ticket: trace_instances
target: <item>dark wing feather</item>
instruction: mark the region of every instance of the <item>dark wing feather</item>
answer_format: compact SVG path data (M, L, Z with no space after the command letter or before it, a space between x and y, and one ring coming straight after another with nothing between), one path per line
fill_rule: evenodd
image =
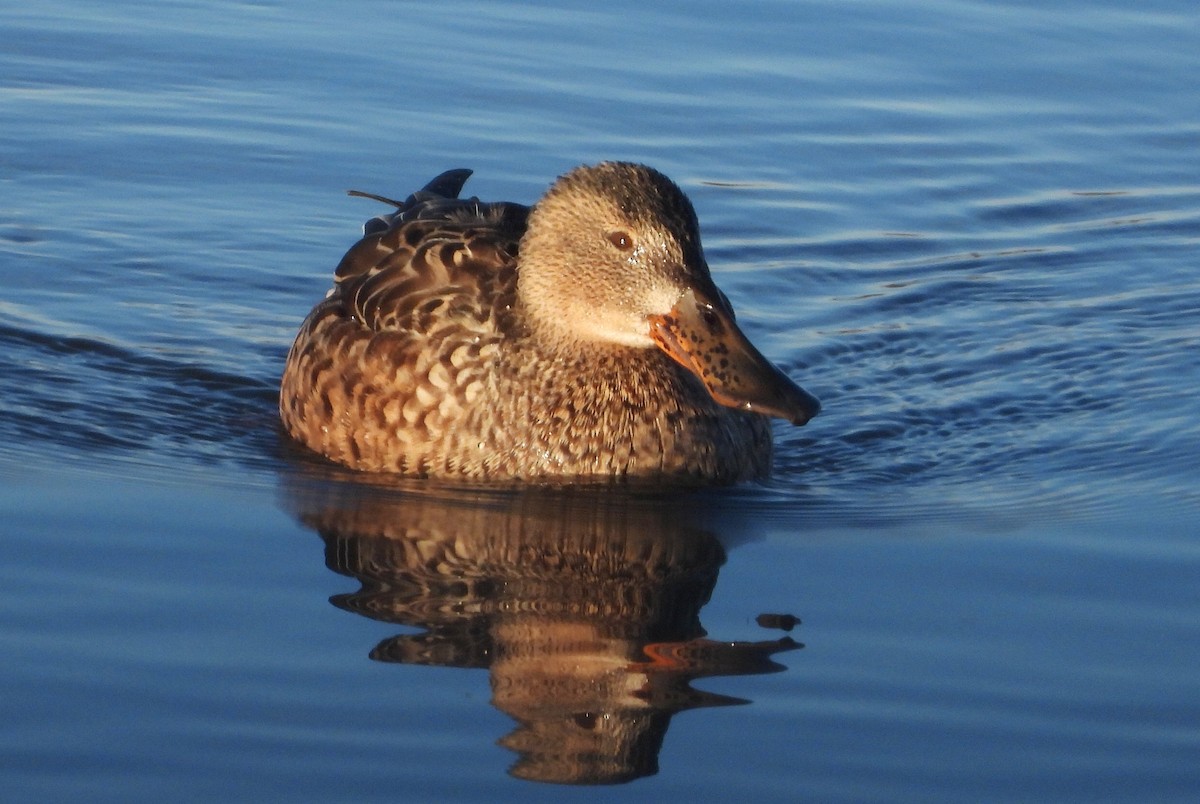
M363 227L364 236L387 231L397 219L410 220L420 216L422 212L429 212L436 215L437 202L456 199L473 171L459 168L443 172L429 182L420 190L413 193L403 203L383 196L356 190L347 191L349 195L373 199L396 207L398 212L388 215L378 216L367 221Z
M481 203L477 198L461 199L456 197L471 171L463 169L445 172L398 205L395 213L369 221L364 237L348 251L335 272L337 285L331 300L339 298L348 313L369 329L427 333L440 324L452 322L475 329L489 321L496 326L496 316L508 306L515 288L517 248L526 223L528 207L512 203Z

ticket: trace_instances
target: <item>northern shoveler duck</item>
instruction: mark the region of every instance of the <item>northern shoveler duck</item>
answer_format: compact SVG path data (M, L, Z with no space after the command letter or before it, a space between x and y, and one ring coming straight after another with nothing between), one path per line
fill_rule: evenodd
M300 443L338 463L364 471L478 479L631 478L725 483L767 475L772 447L768 416L803 425L819 411L819 403L761 355L737 327L730 303L714 283L703 255L695 212L685 194L666 176L641 164L611 162L577 168L558 179L535 206L457 198L471 170L449 170L401 203L370 195L395 206L396 212L372 219L336 269L334 289L308 314L290 351L282 380L280 406L284 428Z

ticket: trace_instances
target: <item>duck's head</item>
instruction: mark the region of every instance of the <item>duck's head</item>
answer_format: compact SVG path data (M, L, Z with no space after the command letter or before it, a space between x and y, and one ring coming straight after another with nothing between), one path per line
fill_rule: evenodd
M695 211L684 193L663 174L639 164L611 162L577 168L559 179L533 208L520 248L519 296L535 334L562 349L582 351L605 344L661 350L699 378L717 403L804 424L819 411L819 402L770 363L739 330L729 301L714 284L702 250Z

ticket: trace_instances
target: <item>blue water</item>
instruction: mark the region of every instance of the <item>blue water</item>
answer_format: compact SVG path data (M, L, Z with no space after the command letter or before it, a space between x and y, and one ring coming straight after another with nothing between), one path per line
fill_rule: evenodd
M0 789L12 800L655 800L866 801L1192 800L1200 784L1200 477L1196 390L1200 385L1200 18L1190 2L1036 4L943 2L606 4L63 3L0 11L0 672ZM470 193L529 203L570 166L612 158L645 161L676 179L696 203L709 263L752 339L825 405L806 428L778 427L776 474L768 483L700 495L498 491L407 483L387 488L330 471L280 437L273 406L289 340L375 205L342 194L351 187L400 198L445 168L473 167Z

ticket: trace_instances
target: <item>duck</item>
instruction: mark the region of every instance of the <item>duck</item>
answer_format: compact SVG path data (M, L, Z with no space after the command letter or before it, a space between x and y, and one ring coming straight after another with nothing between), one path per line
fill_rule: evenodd
M308 313L289 351L280 384L279 414L286 433L309 450L353 470L428 478L524 482L645 480L724 485L768 476L772 460L772 417L802 426L820 411L820 403L759 352L738 326L730 303L714 282L704 255L695 208L677 184L653 168L631 161L579 166L559 177L533 206L458 197L472 171L458 168L441 174L403 201L352 190L396 209L371 219L337 266L332 290Z

